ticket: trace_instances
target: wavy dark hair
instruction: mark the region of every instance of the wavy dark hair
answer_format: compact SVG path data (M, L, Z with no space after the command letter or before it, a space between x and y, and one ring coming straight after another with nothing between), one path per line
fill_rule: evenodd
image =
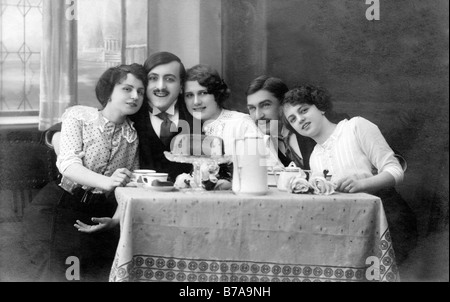
M175 61L179 63L180 65L180 80L182 85L183 85L186 79L186 70L184 65L179 57L172 53L168 52L158 52L149 56L143 65L145 69L147 74L150 73L151 70L160 65L168 64Z
M280 79L275 77L271 77L266 75L261 75L253 80L249 85L246 92L247 96L251 95L261 90L267 91L273 94L277 100L281 103L283 99L285 94L289 91L288 86Z
M224 103L230 97L231 92L227 85L216 70L211 67L203 64L199 64L192 67L187 70L187 76L186 81L196 81L202 86L206 87L208 93L213 94L217 103L220 108L224 108Z
M326 112L331 112L333 108L331 100L331 96L326 89L316 86L309 84L298 86L288 91L284 96L283 100L281 104L283 106L288 104L292 106L303 104L315 105L320 111Z
M325 112L325 117L333 119L333 107L330 95L327 90L321 87L308 84L300 85L288 91L285 95L282 101L280 108L280 115L284 124L290 129L292 129L283 112L283 109L285 105L297 106L303 104L314 105L321 111Z
M103 107L104 108L110 100L110 98L116 85L122 83L126 78L128 74L134 75L137 79L141 80L146 90L147 84L147 75L142 65L138 64L132 64L130 65L122 65L110 68L104 72L98 81L95 90L96 96L98 100Z

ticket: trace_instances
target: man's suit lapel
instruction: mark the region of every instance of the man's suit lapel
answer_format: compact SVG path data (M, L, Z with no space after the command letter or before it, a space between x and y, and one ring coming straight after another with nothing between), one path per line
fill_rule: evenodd
M150 121L150 113L149 115L150 106L145 102L140 111L136 116L135 121L135 126L138 133L139 139L139 150L140 162L141 168L149 168L154 167L154 161L152 153L152 138L156 135L154 130Z
M179 120L187 122L189 126L189 134L192 134L193 132L193 118L192 116L187 109L185 104L184 101L185 100L179 100L178 104L177 105L179 113Z
M308 170L310 170L310 166L309 162L311 154L314 149L316 142L312 139L311 138L302 136L296 133L295 135L296 135L300 150L301 150L303 159L304 167L303 169Z
M279 148L278 150L278 155L279 159L284 166L286 167L290 164L291 160L289 159L287 155L288 155L288 151L286 148L286 155L284 155L282 151Z

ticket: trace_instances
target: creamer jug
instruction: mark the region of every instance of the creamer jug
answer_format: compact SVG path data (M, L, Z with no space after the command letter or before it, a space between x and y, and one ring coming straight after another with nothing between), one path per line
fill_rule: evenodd
M233 159L233 170L232 189L235 194L244 195L265 195L268 191L268 177L267 165L268 151L265 145L264 139L261 137L249 137L251 136L240 139L236 139L234 142Z

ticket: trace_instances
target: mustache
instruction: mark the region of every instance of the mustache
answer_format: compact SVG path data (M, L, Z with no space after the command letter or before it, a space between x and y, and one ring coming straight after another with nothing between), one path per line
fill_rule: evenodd
M167 93L168 95L169 91L165 89L161 89L157 88L153 90L153 93Z
M262 118L264 119L259 119L254 122L257 124L263 123L266 124L272 121L270 119Z

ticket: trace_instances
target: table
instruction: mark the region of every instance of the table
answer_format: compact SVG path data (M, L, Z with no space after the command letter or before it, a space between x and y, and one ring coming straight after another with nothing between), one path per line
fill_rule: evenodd
M298 195L279 191L272 187L266 196L238 196L230 192L159 192L136 188L117 188L116 195L121 211L121 235L109 281L191 281L231 282L348 281L399 281L398 269L395 263L395 256L382 203L378 197L366 194L334 194L330 196Z

